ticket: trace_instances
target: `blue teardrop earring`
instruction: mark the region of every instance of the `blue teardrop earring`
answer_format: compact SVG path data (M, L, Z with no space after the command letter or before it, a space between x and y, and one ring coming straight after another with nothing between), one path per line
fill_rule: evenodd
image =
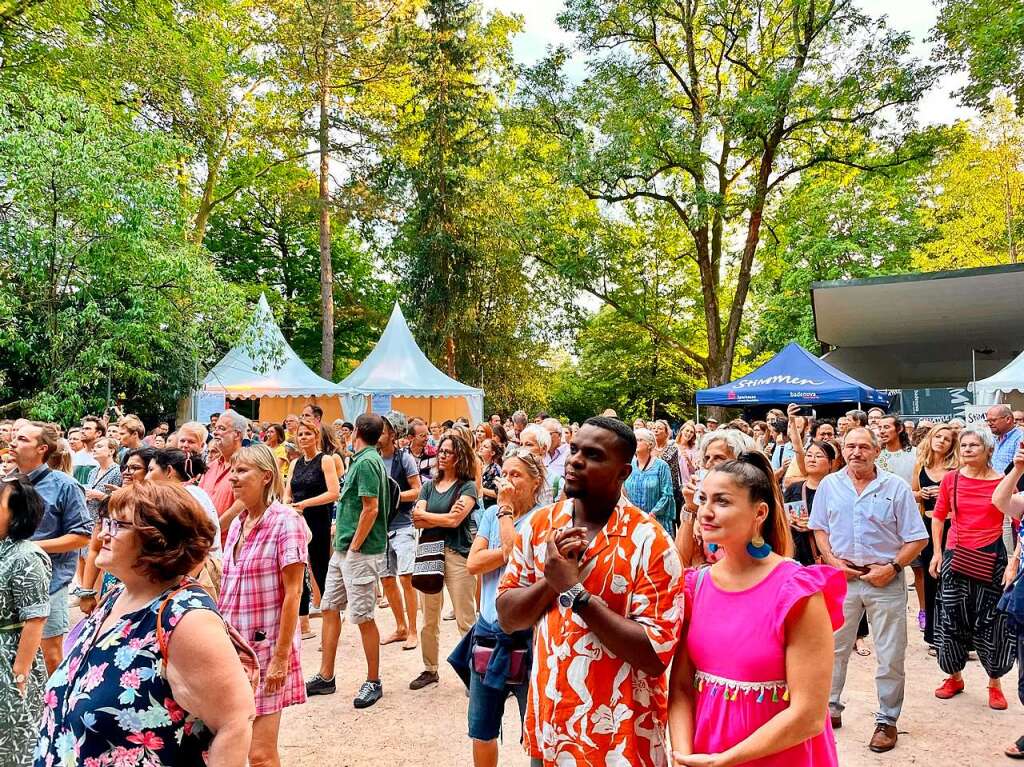
M757 559L762 559L767 557L772 551L771 547L759 533L750 541L746 545L747 552L750 556Z
M718 544L714 543L709 543L707 545L709 552L713 554L716 553L719 548Z

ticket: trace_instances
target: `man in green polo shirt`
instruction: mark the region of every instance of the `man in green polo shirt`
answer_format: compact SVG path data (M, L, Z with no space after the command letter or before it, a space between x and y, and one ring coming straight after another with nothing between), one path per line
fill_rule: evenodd
M384 427L382 418L374 414L362 414L357 419L352 461L345 475L337 508L335 541L321 601L322 619L322 658L320 671L306 683L307 695L322 695L335 693L335 660L341 627L341 612L347 608L349 620L359 627L363 649L367 664L367 680L361 687L354 701L355 708L367 708L377 702L383 695L379 672L379 632L374 619L376 600L376 580L386 569L387 521L390 496L385 467L376 447Z

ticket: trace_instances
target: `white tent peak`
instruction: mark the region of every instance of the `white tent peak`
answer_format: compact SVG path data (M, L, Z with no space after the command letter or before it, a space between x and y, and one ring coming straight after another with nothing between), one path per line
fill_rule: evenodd
M371 395L376 392L409 397L438 397L475 395L482 398L483 391L459 382L445 374L432 364L416 343L400 307L396 302L384 331L371 352L357 368L341 382L340 386L357 393Z
M316 374L301 360L288 343L276 322L265 294L261 294L249 324L243 332L238 342L210 371L204 379L201 387L204 391L222 393L227 397L243 398L341 395L348 391L345 387L323 378Z
M988 405L1004 402L1011 393L1024 393L1024 353L1021 353L1003 369L989 377L971 384L969 388L973 390L975 395L975 404L980 405Z

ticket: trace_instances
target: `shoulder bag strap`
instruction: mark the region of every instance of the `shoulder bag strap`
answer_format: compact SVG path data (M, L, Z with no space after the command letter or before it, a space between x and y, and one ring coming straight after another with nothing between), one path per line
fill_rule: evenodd
M156 637L165 668L167 663L168 656L167 652L168 648L169 639L162 625L162 618L165 608L173 599L178 594L188 589L192 584L187 580L183 580L178 587L172 590L162 601L157 612Z
M950 503L951 509L951 518L956 516L957 510L958 482L960 474L960 470L956 468L954 478L952 495Z
M32 486L37 486L51 471L50 467L46 467L46 468L29 481Z

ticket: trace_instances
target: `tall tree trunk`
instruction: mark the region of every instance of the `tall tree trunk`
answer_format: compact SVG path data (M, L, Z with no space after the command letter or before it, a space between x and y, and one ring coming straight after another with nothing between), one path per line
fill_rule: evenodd
M321 375L328 379L332 378L334 365L334 328L333 273L331 255L331 236L329 174L329 126L328 111L330 84L330 70L329 57L325 46L323 51L324 59L320 85L319 122L318 134L320 159L319 170L319 240L322 324Z

